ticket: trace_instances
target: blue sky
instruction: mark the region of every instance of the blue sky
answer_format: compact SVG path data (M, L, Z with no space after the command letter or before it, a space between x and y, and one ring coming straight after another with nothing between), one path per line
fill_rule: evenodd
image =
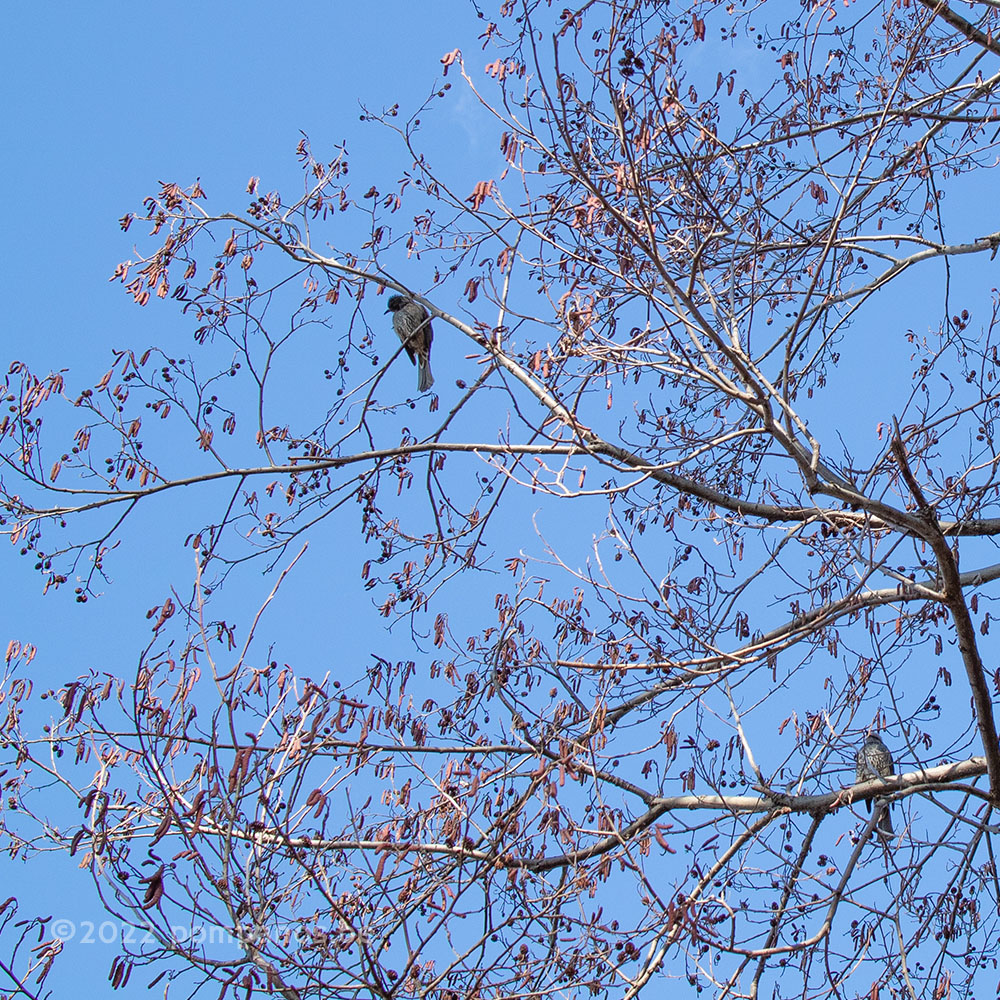
M351 153L353 182L363 191L370 175L381 185L393 185L406 161L384 130L359 122L361 101L374 109L398 103L412 111L440 81L440 56L459 47L476 66L485 61L477 37L484 25L467 1L330 3L210 5L198 3L13 5L6 9L0 101L4 116L0 182L7 196L0 239L0 291L8 305L2 329L6 357L24 360L37 370L69 366L71 386L92 385L106 368L113 346L190 345L190 328L170 302L138 310L109 275L143 235L141 223L123 235L116 221L165 180L187 185L200 176L215 209L242 206L247 178L259 174L263 187L296 188L299 172L293 153L303 131L318 151L346 141ZM171 532L186 531L205 497L191 494L128 527L124 547L145 552L140 562L123 555L112 568L117 582L102 599L80 607L65 593L41 599L38 577L11 558L5 563L7 587L0 642L14 638L37 643L36 684L56 684L91 667L127 675L147 634L142 612L163 599L166 582L190 580L191 554ZM329 552L317 543L303 561L304 579L324 586L288 586L290 598L277 601L286 652L314 657L314 675L351 658L363 661L383 638L369 640L358 627L361 614L382 630L352 566L347 587L329 570ZM438 107L430 149L472 181L489 175L498 157L493 130L482 128L472 99L456 94ZM886 383L878 363L858 365L848 406L817 400L811 413L821 430L857 431L875 452L873 409L886 415L897 406L882 395ZM867 330L870 357L907 354L900 335L911 324L919 335L939 321L939 307L922 318L915 293L905 317L887 313L885 330ZM85 875L66 893L64 880L73 863L61 858L48 867L44 899L57 889L67 917L100 921ZM65 963L55 983L69 984L84 966L103 984L112 948L72 946L73 964ZM257 605L274 583L253 573L225 601ZM574 544L582 562L600 516L584 518L603 504L596 502L571 508L587 527ZM42 868L3 871L11 892L30 891ZM438 348L434 369L442 386L457 375L461 363ZM549 512L539 525L566 540L573 518L560 523ZM170 514L161 539L155 517ZM329 615L334 594L343 618ZM973 230L950 235L957 239L982 235ZM98 642L105 662L94 662Z
M392 0L347 5L333 1L281 5L259 2L235 4L60 3L15 5L5 8L0 89L4 139L0 147L0 182L6 202L0 241L0 291L7 305L1 331L5 360L20 359L39 372L67 366L71 387L93 385L110 361L112 347L190 343L190 327L172 306L138 310L110 276L143 230L122 234L117 220L166 180L188 185L199 176L215 206L243 205L248 177L262 176L262 187L300 184L294 150L304 131L318 150L347 141L356 184L373 171L383 183L397 180L402 159L383 129L360 124L360 106L417 105L441 79L440 56L457 47L476 53L482 24L464 0L426 5ZM142 612L162 600L167 581L191 579L191 559L171 533L158 545L156 517L128 531L125 544L142 548L146 558L135 564L120 559L112 572L117 581L100 600L81 607L68 592L41 599L39 578L24 564L9 558L0 643L19 638L40 647L32 671L36 686L55 685L92 667L128 675L148 634ZM57 899L66 918L97 923L105 919L85 873L66 881L76 862L60 859L41 867L5 864L4 886L22 896L22 916L32 912L31 898L50 910ZM86 969L89 996L100 995L114 948L75 943L48 985L66 988ZM280 608L287 633L315 636L315 622L328 620L331 589L304 588ZM481 145L469 100L452 101L442 136L468 166L476 156L495 157ZM368 657L369 646L344 647L353 614L371 607L352 569L351 582L337 597L347 612L344 630L328 627L340 658ZM254 575L234 602L264 599L275 580ZM308 574L323 573L323 556L314 550ZM330 658L330 648L316 650L318 673ZM192 496L190 514L206 499Z
M49 360L54 343L63 357L93 357L93 349L113 342L121 326L139 321L123 295L106 281L118 261L129 254L131 238L121 235L115 222L165 179L187 184L201 176L210 196L223 200L242 191L251 173L279 181L297 176L293 149L304 131L318 149L348 139L359 174L386 155L385 136L376 129L359 127L359 101L376 108L423 98L440 75L440 56L454 47L479 48L474 38L481 26L463 1L424 6L391 1L370 4L304 3L284 6L254 2L208 8L202 4L15 5L5 12L3 101L5 138L0 163L7 205L0 262L0 283L14 306L4 325L4 340L29 360ZM174 321L164 312L142 319L147 325Z
M133 256L133 241L145 238L141 223L123 235L117 221L167 180L187 185L200 176L214 207L222 210L244 205L247 178L260 175L263 186L295 190L301 183L294 151L304 131L319 151L347 141L355 183L394 184L405 161L384 129L359 122L361 102L375 110L399 102L414 107L440 83L440 56L457 47L476 52L482 24L464 0L424 7L398 1L372 4L302 3L286 7L254 2L209 8L192 2L160 8L142 4L18 6L10 9L3 44L5 72L0 95L5 116L0 178L8 201L0 244L0 291L8 302L2 333L6 359L20 359L39 372L68 367L70 392L94 383L111 361L111 349L164 343L181 352L190 350L190 327L172 306L137 309L118 283L108 280L118 262ZM481 146L467 97L448 104L448 123L438 134L469 163L478 155L494 160L496 153ZM73 617L80 610L60 601L58 614ZM54 614L51 601L40 613Z

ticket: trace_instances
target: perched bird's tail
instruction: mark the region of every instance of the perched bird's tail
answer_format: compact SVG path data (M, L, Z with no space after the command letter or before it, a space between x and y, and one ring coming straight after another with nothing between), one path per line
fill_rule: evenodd
M884 838L893 838L894 832L890 816L889 807L889 803L877 801L877 807L881 810L877 820L876 828L880 836Z
M424 392L430 389L434 383L434 378L432 374L429 361L429 357L424 353L420 353L417 358L418 362L418 381L417 392Z

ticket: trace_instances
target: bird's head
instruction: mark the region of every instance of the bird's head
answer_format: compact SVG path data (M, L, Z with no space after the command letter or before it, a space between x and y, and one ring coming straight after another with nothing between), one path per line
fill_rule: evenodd
M394 295L388 299L386 313L398 311L404 307L409 301L405 296L399 295Z

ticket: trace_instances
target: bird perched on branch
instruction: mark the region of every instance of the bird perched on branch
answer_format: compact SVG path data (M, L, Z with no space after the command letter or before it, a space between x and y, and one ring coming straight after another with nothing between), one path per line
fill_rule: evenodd
M418 377L417 392L429 391L434 381L430 366L429 357L432 339L431 319L427 311L422 305L403 295L394 295L388 299L386 313L392 312L393 327L412 363L418 364Z
M863 746L858 751L856 757L856 779L858 783L879 778L886 778L894 773L894 762L888 749L878 737L872 734L868 736ZM874 801L876 808L880 809L877 825L877 829L882 837L893 837L893 830L889 812L889 803L884 799L877 797ZM866 803L869 813L872 809L872 799Z

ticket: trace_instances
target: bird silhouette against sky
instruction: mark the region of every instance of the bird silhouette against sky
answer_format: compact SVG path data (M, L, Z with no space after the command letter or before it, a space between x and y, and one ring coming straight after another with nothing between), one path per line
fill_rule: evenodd
M890 752L881 739L872 734L868 736L864 744L858 751L856 757L856 781L860 782L888 777L894 773L894 763ZM884 837L894 836L887 799L877 798L866 802L868 811L872 810L874 801L875 807L880 809L877 824L878 832Z
M428 391L433 385L434 379L431 371L429 358L433 334L429 314L422 305L403 295L394 295L388 299L386 313L392 312L393 327L412 363L418 364L418 377L417 392Z

